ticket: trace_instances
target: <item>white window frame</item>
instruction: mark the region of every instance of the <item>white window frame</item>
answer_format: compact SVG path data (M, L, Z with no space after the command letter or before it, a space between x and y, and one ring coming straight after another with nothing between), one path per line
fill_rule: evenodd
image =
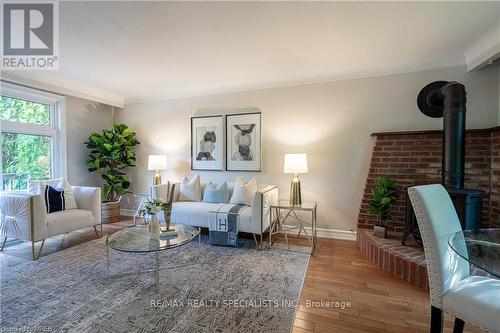
M23 134L47 136L51 137L52 142L51 149L51 178L57 178L61 177L67 179L67 153L66 130L66 122L65 103L64 96L58 95L35 89L9 83L0 82L0 95L44 104L50 105L50 125L23 123L11 121L0 120L0 133L5 132ZM2 156L2 152L0 148L0 191L3 187Z

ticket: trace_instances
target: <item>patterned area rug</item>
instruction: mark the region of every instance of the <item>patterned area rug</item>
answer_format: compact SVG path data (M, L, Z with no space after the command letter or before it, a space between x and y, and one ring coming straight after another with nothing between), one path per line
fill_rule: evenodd
M2 271L0 276L1 290L0 326L2 330L17 331L86 332L179 332L186 333L219 332L290 332L292 325L309 258L308 254L287 251L279 249L256 251L253 242L243 242L243 246L237 248L219 247L193 242L175 249L160 252L160 286L155 288L153 272L121 276L120 273L138 272L155 267L155 254L124 253L111 250L111 277L107 272L104 238L79 245L41 258L37 261L24 263Z

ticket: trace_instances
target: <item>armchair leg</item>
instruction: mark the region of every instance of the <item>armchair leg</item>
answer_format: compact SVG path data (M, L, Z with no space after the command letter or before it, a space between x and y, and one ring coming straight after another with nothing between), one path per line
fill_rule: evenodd
M432 306L431 309L431 322L430 333L441 333L443 328L443 314L442 310Z
M259 245L255 234L252 234L254 239L254 241L256 245L256 249L259 250Z
M45 240L46 239L43 239L39 250L37 256L35 256L35 243L36 242L32 241L32 260L38 260L41 254Z
M100 238L102 236L102 229L101 232L101 236L99 234L97 230L96 225L93 226L93 227L96 234L97 238Z
M464 328L464 321L459 318L456 317L454 326L453 333L462 333Z
M3 251L7 238L8 237L5 237L1 246L0 251L0 252Z

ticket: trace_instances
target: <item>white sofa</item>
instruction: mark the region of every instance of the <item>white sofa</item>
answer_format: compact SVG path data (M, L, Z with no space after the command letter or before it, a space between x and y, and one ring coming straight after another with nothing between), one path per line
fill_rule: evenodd
M277 203L279 199L277 186L271 185L260 184L259 188L254 197L251 206L245 207L240 210L238 226L239 231L253 234L254 236L260 236L261 243L263 235L269 227L271 219L274 217L268 206L272 203ZM180 183L175 184L154 186L152 193L154 198L160 198L165 201L166 192L165 187L175 185L171 217L171 223L187 224L192 226L208 228L209 212L218 210L223 204L186 201L179 201ZM231 197L234 186L234 183L228 183L229 192ZM206 186L206 182L201 182L201 186L202 198ZM163 214L159 214L160 221L163 221Z
M29 194L24 191L12 191L0 193L0 236L4 237L1 249L2 251L7 237L32 242L32 254L33 260L38 259L42 250L45 239L51 237L62 234L71 232L83 228L93 226L98 238L99 236L96 226L101 224L101 189L96 187L72 186L73 192L77 205L78 209L71 209L48 214L45 205L44 198L40 195ZM40 248L37 255L35 255L35 242L42 241Z

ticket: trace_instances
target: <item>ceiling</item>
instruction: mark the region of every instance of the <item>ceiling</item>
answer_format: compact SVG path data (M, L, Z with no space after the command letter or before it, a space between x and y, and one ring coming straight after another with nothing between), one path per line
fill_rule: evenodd
M464 53L470 45L500 21L500 2L376 3L338 2L67 2L60 2L60 71L17 71L14 76L88 93L88 95L105 96L111 104L120 105L133 102L184 97L349 78L415 71L466 63Z

